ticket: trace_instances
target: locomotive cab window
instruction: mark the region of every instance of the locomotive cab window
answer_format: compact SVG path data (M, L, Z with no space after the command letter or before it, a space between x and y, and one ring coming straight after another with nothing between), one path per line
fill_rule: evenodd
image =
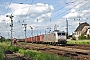
M63 35L64 37L65 33L58 33L58 36Z
M60 33L58 33L58 36L62 34Z
M62 33L62 35L65 35L65 33Z

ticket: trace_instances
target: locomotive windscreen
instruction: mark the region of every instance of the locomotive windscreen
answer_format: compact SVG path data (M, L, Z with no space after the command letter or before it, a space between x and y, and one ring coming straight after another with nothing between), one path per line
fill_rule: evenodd
M62 35L65 35L65 33L62 33Z
M65 37L65 33L58 33L58 37L60 35L64 35Z

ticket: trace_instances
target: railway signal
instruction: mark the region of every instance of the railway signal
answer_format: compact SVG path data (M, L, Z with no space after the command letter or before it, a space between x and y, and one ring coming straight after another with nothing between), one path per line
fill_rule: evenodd
M9 17L11 21L11 26L10 24L11 30L11 46L12 44L12 33L13 27L12 29L13 25L13 20L12 20L14 16L12 14L10 15L6 15L6 17Z
M27 24L21 24L24 25L25 29L24 32L25 30L25 44L26 42L26 28Z
M31 25L30 27L32 31L31 35L32 33L32 44L33 42L33 27Z

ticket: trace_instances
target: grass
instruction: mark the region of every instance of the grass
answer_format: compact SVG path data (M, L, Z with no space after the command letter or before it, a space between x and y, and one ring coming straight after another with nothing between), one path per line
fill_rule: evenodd
M53 54L43 53L32 50L23 50L21 49L17 52L23 54L25 56L27 56L33 58L35 60L71 60L65 57L59 56Z
M4 57L3 51L0 46L0 60L4 60L4 58L3 55Z
M66 43L68 44L90 44L90 40L71 40Z
M27 57L31 58L35 60L72 60L66 57L56 55L52 54L44 53L33 50L25 50L18 47L12 46L11 47L9 42L2 42L4 43L0 43L0 46L5 48L5 50L17 51L15 52L22 54ZM2 51L0 51L1 55L0 56L0 60L2 59L3 55Z

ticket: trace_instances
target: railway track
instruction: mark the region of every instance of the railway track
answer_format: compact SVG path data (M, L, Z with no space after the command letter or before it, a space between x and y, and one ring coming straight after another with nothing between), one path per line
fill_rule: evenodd
M86 46L80 45L74 45L60 46L50 46L52 45L48 46L41 44L31 44L23 45L19 44L19 46L24 47L24 49L27 49L41 51L42 52L54 54L64 56L72 58L74 60L90 60L90 56L89 58L90 54L89 46L84 45ZM87 47L87 49L84 48ZM78 47L77 48L77 46L78 46ZM83 47L83 48L82 49L82 47Z
M9 50L5 50L5 48L1 47L3 51L4 55L2 56L4 56L4 60L34 60L29 58L23 56L23 55L18 53L14 53L14 52Z
M90 45L80 44L68 44L64 46L67 47L79 49L90 50Z
M4 60L32 60L32 59L24 57L24 56L18 53L14 53L10 51L5 51L4 56Z

